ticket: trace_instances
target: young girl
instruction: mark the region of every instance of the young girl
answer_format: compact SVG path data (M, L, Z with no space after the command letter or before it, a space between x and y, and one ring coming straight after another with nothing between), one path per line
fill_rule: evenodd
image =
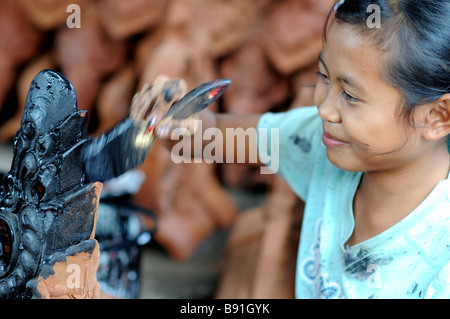
M279 171L299 197L306 202L299 248L296 282L296 297L302 298L450 298L450 157L447 144L450 128L450 0L385 0L373 1L347 0L338 2L332 13L333 19L327 31L325 43L319 57L319 76L315 93L315 107L302 107L283 113L242 116L201 111L202 129L216 127L224 132L229 127L279 128ZM151 90L155 100L162 101L168 87L174 101L186 92L183 81L158 78ZM170 148L175 142L168 139L177 122L159 126L158 134ZM375 27L366 21L375 11L367 10L372 3L377 6L380 24ZM163 104L153 107L150 117L158 117ZM247 142L246 156L254 150ZM224 139L224 155L228 149ZM137 118L141 113L131 110ZM301 138L302 145L295 144Z

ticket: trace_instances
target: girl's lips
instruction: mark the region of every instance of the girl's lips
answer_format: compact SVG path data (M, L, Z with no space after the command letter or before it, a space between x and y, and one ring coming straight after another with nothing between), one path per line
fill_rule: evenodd
M331 148L340 147L349 145L348 143L337 139L332 136L326 132L324 132L322 138L323 142L326 147Z

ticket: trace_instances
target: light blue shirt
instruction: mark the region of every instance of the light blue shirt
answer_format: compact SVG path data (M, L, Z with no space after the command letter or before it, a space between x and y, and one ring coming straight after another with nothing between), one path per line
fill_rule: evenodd
M306 204L304 213L298 254L296 276L296 298L450 298L450 179L442 180L427 198L412 212L398 224L370 239L350 247L345 246L353 231L355 224L352 203L359 184L362 177L362 173L344 171L331 164L326 155L326 149L322 142L322 125L316 107L301 107L282 113L268 113L263 115L258 125L258 130L266 129L269 134L268 146L272 145L270 130L279 128L279 150L271 149L268 153L272 157L279 151L279 174L288 182L293 190ZM265 155L260 153L262 163ZM257 142L259 150L262 140Z

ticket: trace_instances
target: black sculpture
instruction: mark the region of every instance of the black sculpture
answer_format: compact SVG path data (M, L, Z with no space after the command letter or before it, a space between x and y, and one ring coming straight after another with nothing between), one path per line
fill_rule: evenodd
M83 160L86 148L94 143L92 139L87 138L87 112L77 109L77 102L75 90L69 81L57 72L45 70L37 75L32 82L28 94L20 128L14 138L14 156L10 172L5 175L0 193L0 298L26 298L37 297L36 280L39 276L45 278L52 274L52 265L68 256L83 252L91 253L97 247L94 237L98 203L102 184L88 174Z

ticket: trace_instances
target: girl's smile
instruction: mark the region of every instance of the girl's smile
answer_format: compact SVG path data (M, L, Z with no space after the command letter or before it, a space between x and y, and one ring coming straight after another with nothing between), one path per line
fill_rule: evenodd
M325 146L329 148L335 148L340 147L349 146L349 143L346 142L339 139L335 137L329 133L324 129L324 132L322 136L322 140Z

